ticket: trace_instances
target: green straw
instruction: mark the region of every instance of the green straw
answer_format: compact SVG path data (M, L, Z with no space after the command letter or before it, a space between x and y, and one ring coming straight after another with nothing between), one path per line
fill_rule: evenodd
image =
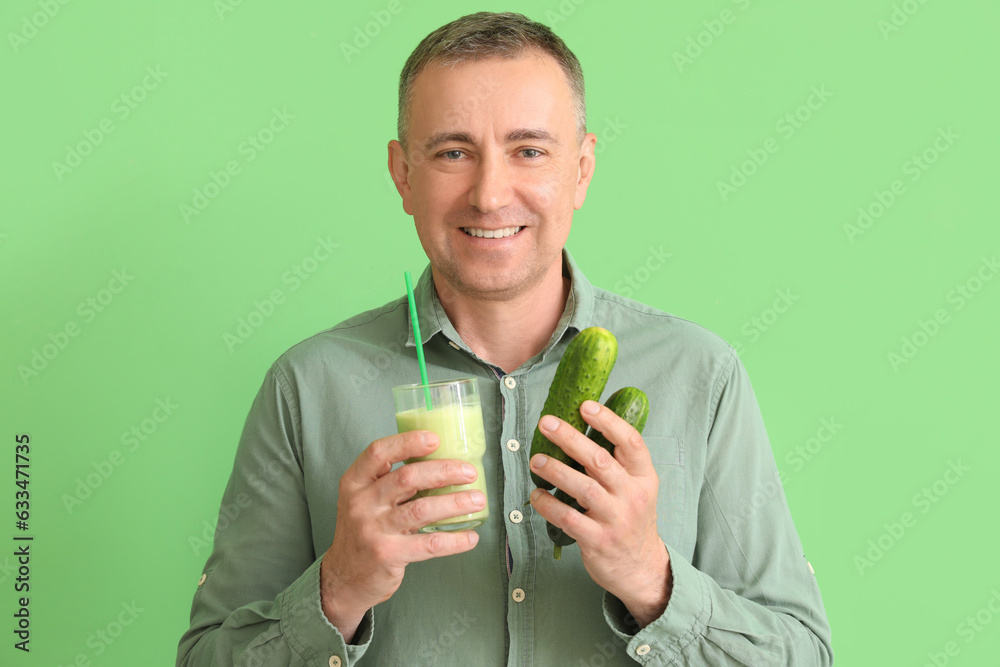
M431 412L432 408L431 394L429 389L425 362L422 347L422 339L420 333L419 324L412 284L410 272L404 270L404 275L409 305L410 315L415 337L418 362L421 376L421 380L424 390L427 410Z

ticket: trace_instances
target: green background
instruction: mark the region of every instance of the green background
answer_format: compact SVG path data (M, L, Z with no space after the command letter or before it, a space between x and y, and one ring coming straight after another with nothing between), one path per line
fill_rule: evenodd
M567 245L592 282L704 325L738 346L755 386L804 547L818 578L831 623L838 665L926 664L993 665L1000 650L1000 624L986 604L1000 605L997 538L996 332L1000 287L990 263L1000 248L994 191L1000 135L996 127L999 8L986 0L930 1L616 3L594 0L494 3L432 2L363 2L346 9L317 2L41 2L11 0L0 8L0 73L4 91L0 219L2 317L0 543L14 545L14 437L31 436L31 654L13 650L14 546L0 548L3 664L69 665L79 654L96 665L172 664L208 547L196 542L215 520L244 418L269 364L289 346L354 314L400 296L404 268L419 274L427 261L387 174L386 142L395 137L397 81L405 59L423 36L453 18L479 10L518 11L552 27L578 56L586 73L589 130L601 137L596 174ZM277 288L285 299L243 343L228 346L223 337ZM187 222L180 210L233 160L240 172ZM339 245L295 290L285 275L313 253L320 237ZM122 443L123 434L150 421L159 399L178 406L135 448ZM53 167L103 123L112 130L69 172ZM861 207L873 207L897 179L900 193L866 229L849 233ZM35 376L23 371L70 322L80 328ZM142 612L109 645L98 638L132 601ZM89 313L85 300L105 298L115 270L134 276L99 312ZM79 503L66 503L101 468L111 473ZM295 116L273 137L263 132L278 109ZM752 173L734 192L719 193L734 169ZM244 142L256 135L267 142L250 161ZM762 165L742 164L766 146L773 148ZM900 365L905 339L921 346ZM780 289L793 305L771 311ZM781 120L797 113L802 120L792 133ZM363 48L347 56L341 46L358 38ZM667 262L647 264L654 250L671 254ZM926 170L915 172L913 158L926 153ZM952 463L968 468L960 478L946 473ZM822 420L842 425L830 439ZM940 309L944 324L926 325Z

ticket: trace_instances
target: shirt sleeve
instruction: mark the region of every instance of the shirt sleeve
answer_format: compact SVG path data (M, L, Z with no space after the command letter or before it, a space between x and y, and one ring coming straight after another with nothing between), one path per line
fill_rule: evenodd
M605 620L626 644L628 655L642 665L728 666L767 667L773 666L826 667L833 663L829 625L816 579L804 555L787 503L755 396L742 364L733 351L715 392L716 408L708 435L706 468L697 511L698 535L691 563L667 544L673 580L672 594L662 615L640 631L619 599L605 593L604 605Z
M285 375L276 364L269 369L247 417L239 443L233 470L222 499L213 547L193 599L190 627L180 640L176 664L180 667L245 665L274 666L288 665L305 666L353 665L370 645L373 628L373 610L368 610L356 634L355 644L348 644L322 611L319 584L322 555L314 553L302 472L298 406Z

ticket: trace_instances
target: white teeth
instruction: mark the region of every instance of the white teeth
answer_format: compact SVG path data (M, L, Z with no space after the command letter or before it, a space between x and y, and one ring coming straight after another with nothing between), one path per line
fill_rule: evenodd
M463 228L463 231L467 234L478 237L487 238L502 238L514 235L520 231L524 227L511 227L498 230L488 230L473 228Z

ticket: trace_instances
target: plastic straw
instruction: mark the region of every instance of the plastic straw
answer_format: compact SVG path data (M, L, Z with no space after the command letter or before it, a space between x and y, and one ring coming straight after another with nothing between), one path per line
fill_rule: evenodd
M422 339L420 333L418 317L413 290L410 272L404 270L404 275L409 305L410 315L415 337L417 356L421 376L421 380L424 390L427 410L431 412L432 408L431 394L429 389L425 362L422 347Z

